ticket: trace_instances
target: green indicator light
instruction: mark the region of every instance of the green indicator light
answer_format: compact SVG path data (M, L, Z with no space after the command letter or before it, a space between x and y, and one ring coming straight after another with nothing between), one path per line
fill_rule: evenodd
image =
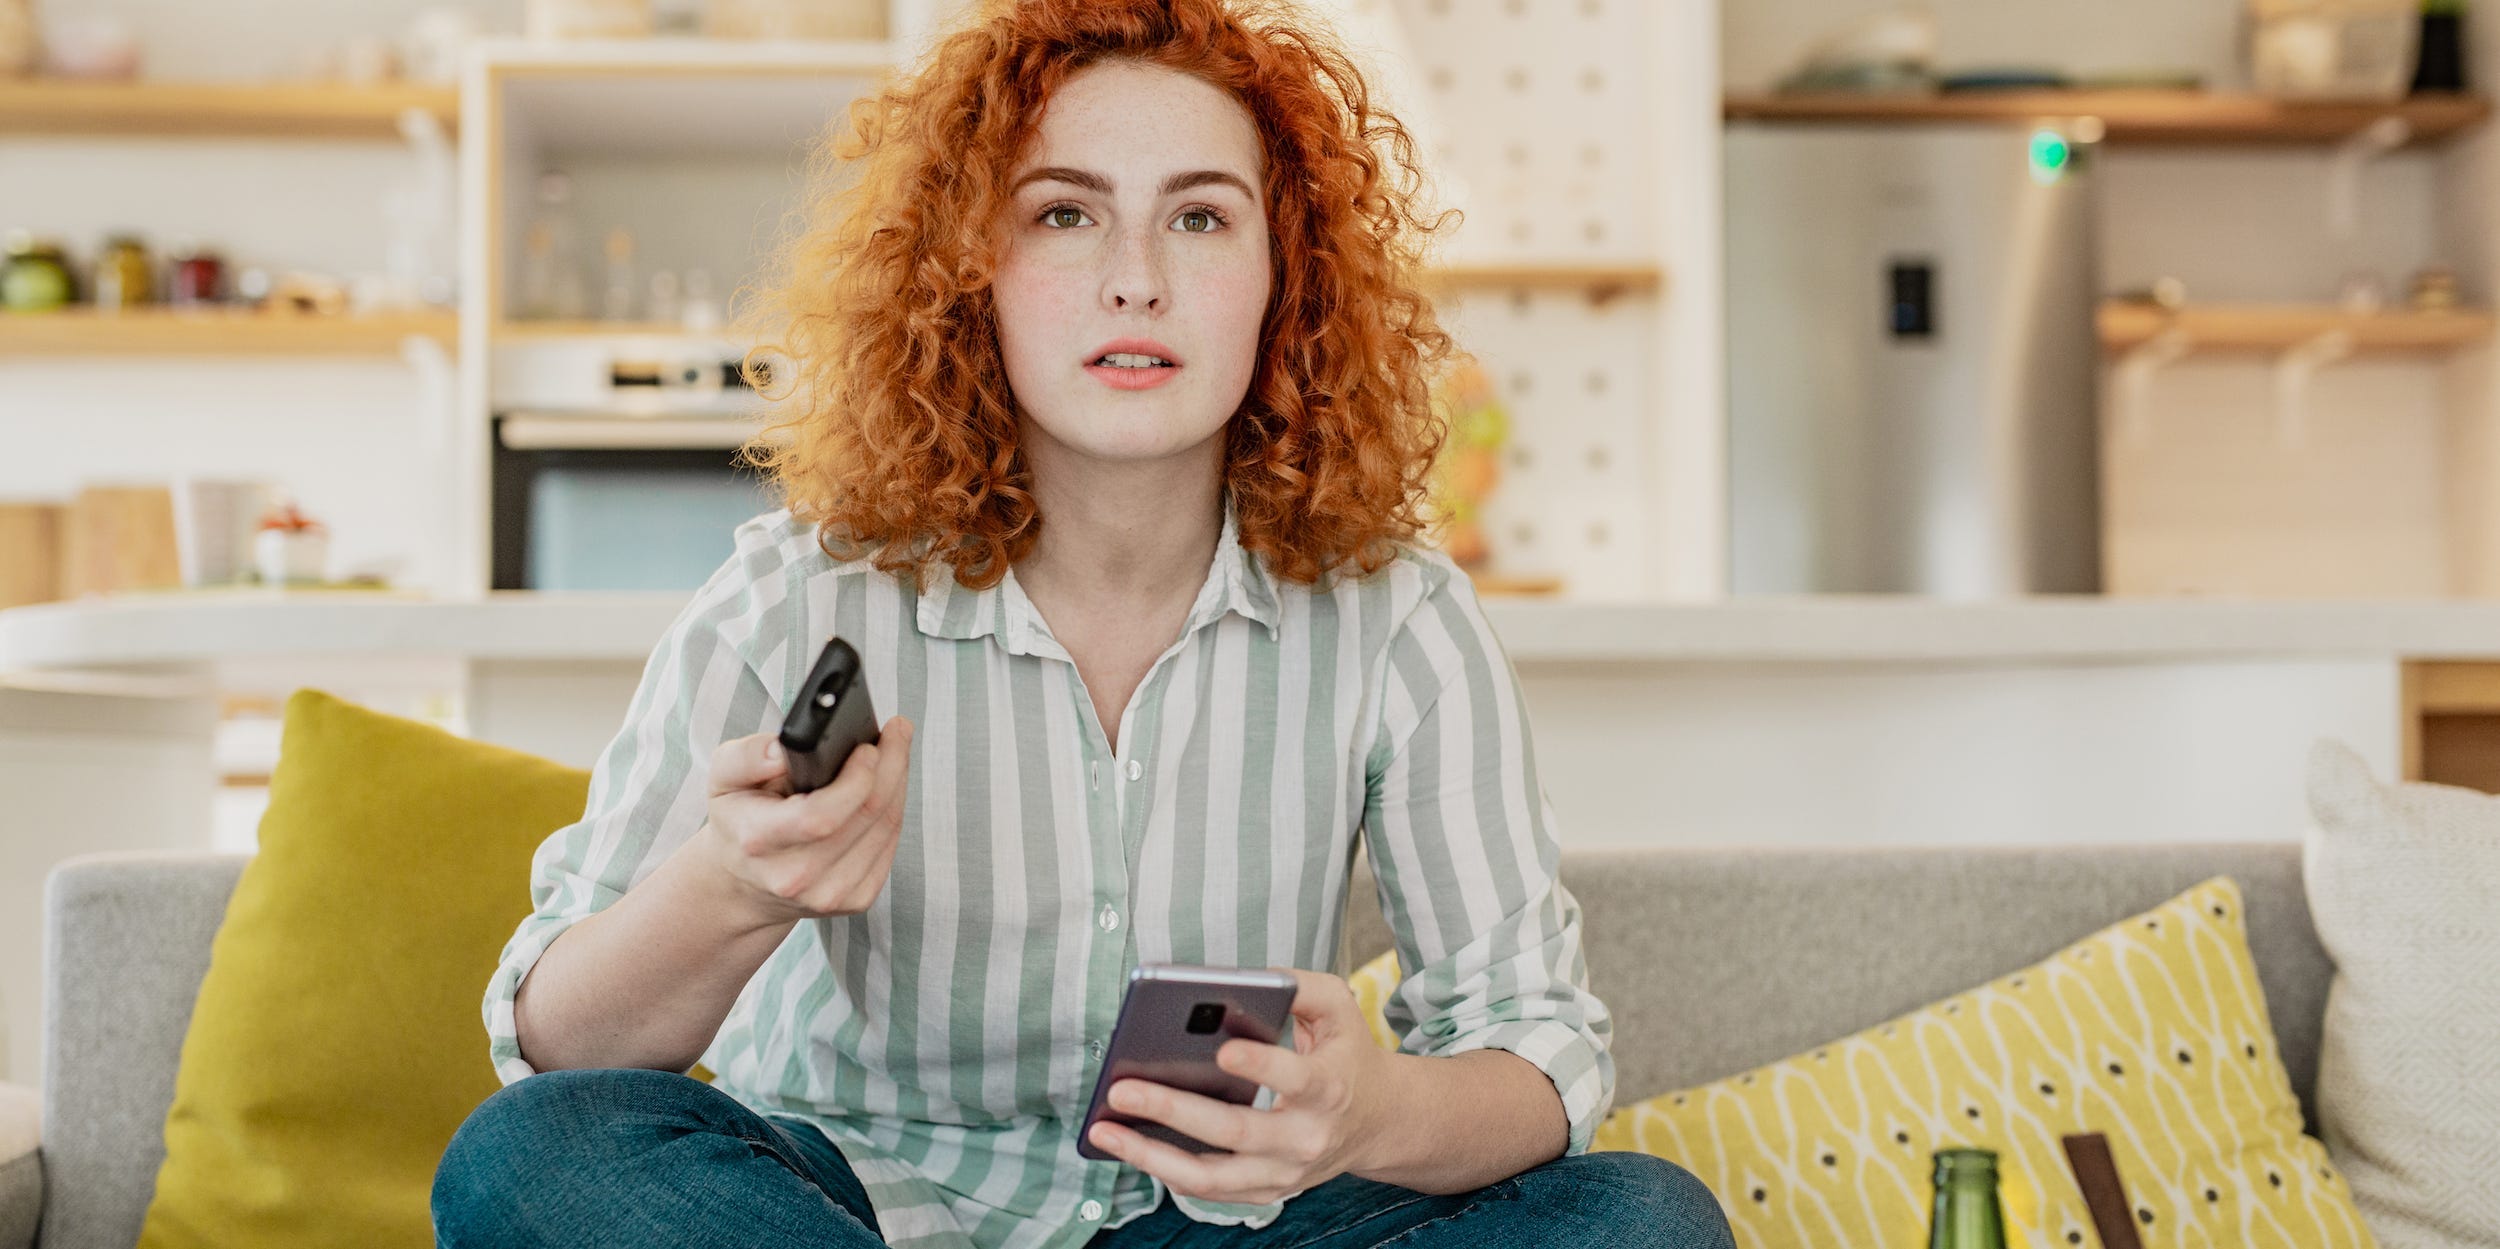
M2044 129L2033 133L2030 143L2030 155L2034 176L2046 180L2054 179L2066 168L2072 151L2066 139L2055 131Z

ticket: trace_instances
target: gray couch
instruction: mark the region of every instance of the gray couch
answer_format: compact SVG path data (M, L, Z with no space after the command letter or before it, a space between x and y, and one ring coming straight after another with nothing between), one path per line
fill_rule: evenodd
M2311 928L2296 842L2145 847L1580 851L1566 857L1563 877L1584 904L1593 986L1616 1012L1617 1104L1746 1069L1872 1024L2048 955L2065 944L2220 873L2236 876L2245 891L2255 957L2284 1058L2310 1118L2320 1027L2331 967ZM48 880L48 1061L40 1158L0 1159L0 1249L19 1249L6 1233L39 1220L41 1249L130 1249L153 1187L182 1037L223 909L245 859L234 855L97 856L63 865ZM1365 884L1355 889L1342 971L1387 947L1388 937Z

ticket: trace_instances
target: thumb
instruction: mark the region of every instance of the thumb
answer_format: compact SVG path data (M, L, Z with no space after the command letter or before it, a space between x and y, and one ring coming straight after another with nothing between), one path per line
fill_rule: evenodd
M740 790L767 788L773 781L787 778L788 766L786 752L778 740L777 730L723 741L715 750L710 771L710 788L714 795Z

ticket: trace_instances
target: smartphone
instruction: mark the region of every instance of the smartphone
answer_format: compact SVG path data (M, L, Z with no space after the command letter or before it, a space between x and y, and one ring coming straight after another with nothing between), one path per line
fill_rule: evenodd
M805 794L833 781L854 749L879 737L879 730L858 652L840 637L828 638L808 675L791 700L777 737L785 751L792 791Z
M1092 1124L1105 1119L1194 1153L1228 1153L1160 1123L1136 1119L1106 1107L1110 1088L1119 1079L1138 1078L1246 1106L1256 1101L1258 1084L1219 1068L1214 1056L1224 1043L1237 1037L1273 1044L1285 1033L1299 982L1288 971L1148 963L1133 970L1078 1139L1079 1155L1093 1160L1117 1160L1091 1143Z

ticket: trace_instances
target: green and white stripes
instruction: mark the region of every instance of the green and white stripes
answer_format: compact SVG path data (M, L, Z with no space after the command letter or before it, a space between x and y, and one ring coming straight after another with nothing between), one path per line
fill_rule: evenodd
M565 926L613 902L702 826L711 747L771 727L828 634L858 643L879 715L905 714L917 727L901 844L884 894L865 915L801 923L745 988L704 1058L722 1090L761 1110L813 1121L841 1148L867 1187L888 1242L901 1246L1070 1247L1155 1207L1163 1185L1131 1167L1079 1158L1074 1137L1132 965L1152 961L1333 968L1356 832L1363 828L1406 976L1387 1011L1411 1054L1505 1048L1539 1065L1559 1089L1578 1153L1612 1102L1609 1015L1585 987L1577 904L1555 879L1558 849L1515 679L1465 576L1438 551L1410 548L1377 573L1320 591L1274 579L1240 543L1228 505L1217 554L1181 633L1133 695L1111 750L1073 663L1011 575L987 591L970 591L938 570L922 595L862 562L835 563L785 509L741 524L734 555L699 589L655 649L619 733L596 762L584 818L551 834L533 860L533 912L515 931L483 1002L492 1058L506 1083L534 1073L515 1040L511 1003L522 977ZM1280 1209L1181 1200L1193 1218L1263 1225Z

